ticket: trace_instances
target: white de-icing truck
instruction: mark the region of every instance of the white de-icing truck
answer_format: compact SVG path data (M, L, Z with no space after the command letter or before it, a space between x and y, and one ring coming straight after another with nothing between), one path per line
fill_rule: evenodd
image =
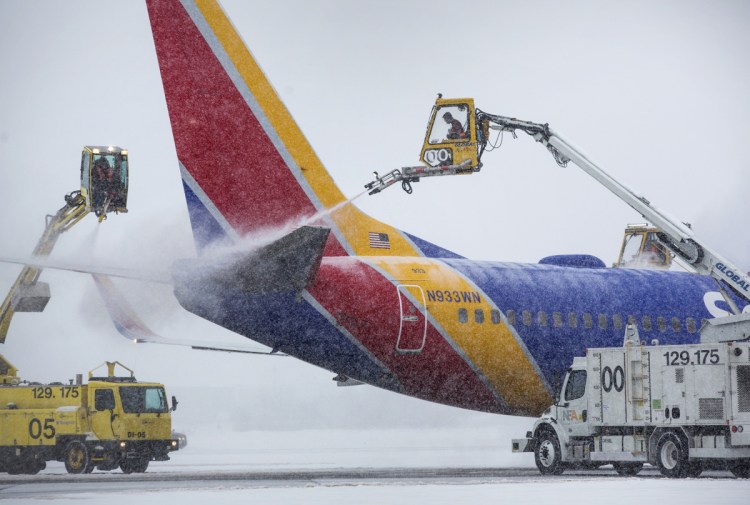
M567 468L591 468L611 463L619 475L636 475L646 463L656 466L666 477L697 477L704 469L726 468L739 478L750 478L750 340L684 345L647 345L639 341L636 327L628 326L623 347L597 348L588 349L585 357L576 357L564 380L559 399L536 422L526 438L512 440L513 452L534 452L536 465L542 474L560 474Z

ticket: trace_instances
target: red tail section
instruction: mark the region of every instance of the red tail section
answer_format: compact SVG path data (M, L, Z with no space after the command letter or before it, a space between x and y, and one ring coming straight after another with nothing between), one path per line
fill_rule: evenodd
M281 227L294 226L319 212L332 211L318 222L333 230L324 254L420 256L421 252L411 239L397 230L365 215L349 203L335 184L235 30L214 0L147 0L148 8L168 107L194 233L199 247L221 238L232 239ZM382 236L385 240L373 242L372 236Z

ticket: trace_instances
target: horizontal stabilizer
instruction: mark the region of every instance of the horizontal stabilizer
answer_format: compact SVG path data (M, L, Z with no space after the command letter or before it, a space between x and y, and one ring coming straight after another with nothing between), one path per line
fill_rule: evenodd
M223 254L215 254L196 260L184 260L177 263L174 272L175 286L217 284L225 288L233 289L254 293L289 291L299 292L307 287L315 277L319 268L330 229L323 227L304 226L267 245L249 252L230 252Z
M95 265L89 263L85 264L44 257L34 256L26 258L8 257L4 256L0 258L0 263L8 263L22 265L39 269L50 269L68 271L87 274L97 274L102 276L123 278L127 279L166 284L170 284L171 280L167 272L160 270L149 270L142 266L135 268L122 268L110 266Z
M166 338L155 333L142 321L120 291L116 288L111 279L103 275L91 274L104 301L112 322L119 333L135 343L150 343L183 346L198 350L205 350L254 354L283 356L283 354L266 351L253 346L245 346L237 344L206 341L198 341Z

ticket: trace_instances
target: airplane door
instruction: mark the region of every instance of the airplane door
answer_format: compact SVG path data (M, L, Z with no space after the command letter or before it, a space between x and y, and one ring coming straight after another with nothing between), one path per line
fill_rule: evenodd
M395 349L397 354L418 354L423 350L426 338L426 318L425 309L426 305L424 292L420 286L416 285L398 285L397 290L399 298L400 322L400 326Z

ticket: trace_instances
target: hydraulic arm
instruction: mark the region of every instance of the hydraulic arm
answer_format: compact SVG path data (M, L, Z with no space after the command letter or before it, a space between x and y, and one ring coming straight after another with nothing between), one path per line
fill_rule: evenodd
M40 268L25 265L0 307L0 343L4 343L14 312L42 312L50 298L49 285L37 281L41 273ZM88 214L84 198L79 191L75 191L65 196L66 204L53 215L48 215L44 232L33 252L34 256L48 256L54 247L60 235L68 230Z
M128 150L115 146L84 146L81 157L80 176L81 181L80 190L74 191L65 196L65 205L56 214L47 216L45 229L32 255L44 258L50 254L61 234L67 231L82 219L90 212L95 214L101 222L106 219L108 213L116 213L127 212L127 200L129 175L128 160ZM4 344L14 312L42 312L50 298L49 285L38 280L42 270L38 267L24 266L18 277L0 306L0 342Z
M718 281L724 281L736 295L750 302L750 278L742 271L698 239L693 231L688 225L674 220L646 199L612 177L592 161L580 150L546 124L538 124L507 117L487 114L477 109L478 123L486 128L516 133L517 129L528 134L547 148L560 166L564 167L571 161L626 203L661 231L656 235L661 243L693 268L697 273L709 275ZM739 314L740 310L731 298L722 293L735 314ZM718 285L723 292L722 284Z

